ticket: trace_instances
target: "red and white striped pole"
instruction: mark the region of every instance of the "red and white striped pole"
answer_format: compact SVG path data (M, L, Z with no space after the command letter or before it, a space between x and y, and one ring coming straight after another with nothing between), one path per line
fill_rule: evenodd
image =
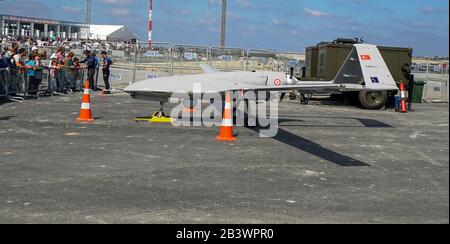
M153 28L152 23L152 19L153 3L152 5L153 0L150 0L149 18L149 25L148 40L148 44L150 49L152 49L152 34Z

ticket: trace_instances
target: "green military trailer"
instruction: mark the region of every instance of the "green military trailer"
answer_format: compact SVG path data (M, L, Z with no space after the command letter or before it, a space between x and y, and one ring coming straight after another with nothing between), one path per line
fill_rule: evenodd
M306 70L304 80L333 80L340 70L355 44L363 43L357 39L345 39L341 38L331 42L324 42L320 43L315 46L306 48ZM378 46L382 56L397 84L408 81L410 76L413 50L409 48ZM351 92L346 92L341 92L350 100L358 100L363 107L369 109L379 109L385 106L389 96L394 95L387 92L373 92L369 91Z
M306 66L306 77L312 78L316 78L317 76L317 72L318 56L319 48L317 47L309 47L307 48L306 49L306 60L305 64Z

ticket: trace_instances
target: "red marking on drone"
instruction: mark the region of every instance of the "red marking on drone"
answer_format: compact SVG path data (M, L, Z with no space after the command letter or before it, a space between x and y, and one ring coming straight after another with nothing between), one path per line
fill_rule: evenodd
M369 61L372 60L371 56L369 55L361 55L361 60L365 61Z
M276 79L274 82L275 86L280 86L282 83L280 79Z

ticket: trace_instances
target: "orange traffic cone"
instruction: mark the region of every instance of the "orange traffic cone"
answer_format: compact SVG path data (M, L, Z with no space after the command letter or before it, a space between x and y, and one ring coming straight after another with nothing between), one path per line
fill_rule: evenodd
M406 94L405 83L401 82L400 84L401 100L401 112L403 113L407 113L407 107Z
M227 92L226 95L225 107L223 115L223 119L221 127L219 136L216 137L217 140L222 141L236 141L236 137L234 137L233 128L233 113L231 103L231 96L230 92Z
M85 87L84 92L82 99L82 103L80 112L80 116L77 120L77 122L93 122L94 120L93 116L92 115L90 99L90 89L89 82L88 79L85 83Z

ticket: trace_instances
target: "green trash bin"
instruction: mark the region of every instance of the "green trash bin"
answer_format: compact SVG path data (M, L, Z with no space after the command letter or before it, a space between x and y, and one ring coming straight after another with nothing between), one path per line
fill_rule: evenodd
M425 81L414 81L414 89L412 98L412 102L415 103L422 103L423 101L423 95L424 87L426 83Z

